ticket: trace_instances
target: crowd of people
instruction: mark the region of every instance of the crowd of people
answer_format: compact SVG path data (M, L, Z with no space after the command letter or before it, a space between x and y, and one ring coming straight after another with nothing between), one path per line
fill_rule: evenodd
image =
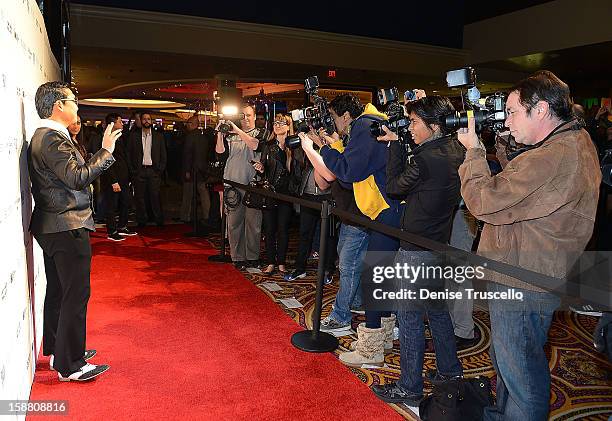
M276 191L316 202L331 200L336 208L439 243L453 244L461 249L562 279L571 268L571 258L584 250L593 234L601 179L598 150L585 127L590 128L572 102L568 86L549 71L541 71L517 83L508 94L504 132L477 135L473 116L468 119L468 127L452 131L441 121L455 109L449 99L420 92L416 99L405 104L412 147L407 150L396 134L383 125L384 135L375 137L369 127L387 118L371 104L363 106L356 97L343 93L328 103L336 131L330 135L323 130L298 133L302 148L289 150L285 141L291 125L286 116L278 114L274 121L274 135L266 139L254 125L255 109L245 104L240 128L234 124L228 137L218 132L216 152L227 156L224 179L248 185L259 172ZM399 324L401 377L399 381L371 387L383 401L417 406L423 398L423 367L425 348L425 323L427 319L435 348L437 369L425 374L435 384L463 378L463 370L457 355L457 345L463 346L474 339L473 301L467 299L442 305L426 301L394 312L365 308L366 321L357 327L357 340L339 356L346 366L383 365L385 353L393 347L394 327ZM550 375L544 347L554 311L559 307L559 298L536 286L492 273L487 289L492 292L513 288L522 293L522 301L490 300L493 363L497 374L497 404L484 409L485 419L546 420L549 409ZM339 269L339 288L331 314L321 321L322 331L340 331L350 326L353 314L364 302L360 280L366 252L394 252L396 263L418 266L434 265L440 260L436 253L344 219L329 230L328 248L324 260L326 282ZM236 267L258 266L260 229L263 211L266 239L266 272L272 274L278 268L287 282L302 278L319 215L316 211L301 207L298 254L293 269L287 269L286 247L291 208L284 203L262 211L245 206L239 198L248 192L226 184L225 194L231 197L231 206L227 206L231 257ZM445 289L444 280L418 279L419 288ZM475 241L477 223L482 225L479 241ZM603 110L596 117L601 125Z
M477 134L473 116L468 116L468 127L454 131L443 124L443 117L455 111L450 99L417 91L416 98L405 103L410 141L404 143L397 133L382 125L383 134L377 137L370 128L388 118L372 104L364 105L352 94L341 94L328 103L336 132L317 130L295 134L291 118L278 112L267 129L256 124L256 107L245 102L239 122L227 120L202 133L196 115L187 121L181 164L183 195L180 219L190 221L199 202L205 220L209 222L225 211L231 260L239 270L254 267L289 282L303 278L320 228L320 212L302 205L299 210L299 234L297 255L291 267L287 258L290 230L296 210L295 204L279 200L266 202L264 209L248 206L245 189L224 183L222 179L245 185L260 179L276 192L314 202L331 201L337 209L378 222L410 234L561 279L571 267L568 257L582 253L592 236L598 204L601 176L598 154L610 139L609 109L602 107L590 119L574 107L568 86L549 71L540 71L517 83L508 93L504 133ZM383 365L385 354L393 348L394 330L399 327L401 376L399 381L371 387L374 394L386 402L417 406L423 398L423 366L425 350L425 320L429 326L436 354L436 369L424 375L435 384L463 378L463 370L456 350L474 341L473 301L435 303L424 300L400 310L364 308L365 296L361 281L365 256L393 253L395 263L416 266L437 265L438 253L348 220L332 218L323 259L326 283L333 282L337 271L339 288L331 313L320 322L322 331L338 332L350 327L355 312L365 310L365 322L357 327L357 340L339 358L346 366ZM72 120L73 110L64 110L75 95L64 85L51 90L52 112L62 117L46 127L58 131L65 122L72 148L61 158L72 164L80 182L75 184L57 177L71 189L87 195L92 182L102 208L110 241L136 234L128 226L128 213L132 202L138 225L165 224L159 190L168 159L164 136L152 128L151 113L141 112L131 127L123 127L121 115L109 114L105 119L105 134L83 142L80 119ZM523 301L489 300L492 336L491 355L497 375L497 404L484 409L484 420L546 420L550 397L550 374L544 346L559 298L535 285L491 273L488 291L499 291L510 286L522 292ZM45 302L45 355L54 354L60 379L86 380L107 369L85 364L84 333L75 344L55 344L47 339L58 329L57 321L48 321ZM46 206L36 166L30 170L36 204L31 229L44 250L47 269L63 264L38 221L51 211ZM416 286L439 290L458 287L440 279L416 279ZM79 221L65 229L91 229L91 216L78 202ZM299 137L299 148L289 148L287 139ZM265 239L265 262L261 263L262 226ZM37 107L42 118L50 118L49 110ZM36 163L36 144L32 141L32 162ZM220 130L220 124L229 124L229 130ZM65 282L51 279L50 285Z

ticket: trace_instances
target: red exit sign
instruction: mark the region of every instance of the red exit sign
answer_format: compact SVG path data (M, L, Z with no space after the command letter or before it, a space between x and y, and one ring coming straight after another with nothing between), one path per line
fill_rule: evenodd
M336 78L336 70L328 70L328 78Z

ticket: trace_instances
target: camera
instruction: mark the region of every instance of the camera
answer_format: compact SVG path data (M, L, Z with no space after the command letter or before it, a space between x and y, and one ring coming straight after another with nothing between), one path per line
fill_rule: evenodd
M229 122L225 120L218 126L218 131L224 134L225 134L229 133L232 129L231 123L230 125Z
M323 127L329 135L334 133L336 129L333 119L329 111L327 101L318 94L319 83L317 75L306 78L304 85L306 93L309 95L314 105L301 109L292 110L291 114L292 118L296 125L295 130L296 134L287 138L285 144L292 149L297 148L300 144L300 140L298 136L299 132L306 133L312 129L316 131Z
M230 123L230 119L236 122L245 118L244 113L239 113L237 114L219 114L219 121L220 123L218 127L217 131L226 134L232 132L232 126Z
M506 98L504 93L499 92L484 98L475 103L473 103L474 107L473 111L475 124L480 129L487 126L498 132L504 129L504 123L506 118L505 111ZM452 114L444 116L443 122L445 126L453 129L468 128L468 119L466 110Z
M407 139L409 120L405 115L405 109L399 102L399 94L397 88L394 87L389 89L380 89L378 92L378 102L384 108L389 120L379 121L374 121L370 127L371 134L375 137L383 136L385 133L381 127L385 126L391 131L397 134L400 141L408 140Z
M458 87L460 88L467 87L467 99L469 106L473 111L476 127L479 132L483 127L488 127L497 132L503 130L506 117L505 111L506 101L506 94L499 92L484 98L480 98L480 93L476 86L476 71L471 67L467 67L462 69L454 70L447 72L446 80L448 87L453 88ZM442 124L451 129L467 128L468 124L468 119L465 107L462 111L447 115L442 118ZM462 101L464 96L462 91Z
M408 90L404 92L404 102L414 101L417 99L416 94L416 90Z

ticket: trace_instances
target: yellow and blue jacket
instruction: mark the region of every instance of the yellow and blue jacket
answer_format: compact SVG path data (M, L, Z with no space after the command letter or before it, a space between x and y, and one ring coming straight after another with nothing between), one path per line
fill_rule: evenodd
M321 154L326 165L336 176L339 181L346 185L352 185L357 205L363 214L374 220L378 218L381 213L387 209L397 210L400 201L389 198L386 193L386 168L389 150L386 143L377 141L370 131L370 127L374 121L386 120L387 116L379 111L371 104L367 104L362 114L351 123L349 131L349 138L345 147L341 140L321 149Z

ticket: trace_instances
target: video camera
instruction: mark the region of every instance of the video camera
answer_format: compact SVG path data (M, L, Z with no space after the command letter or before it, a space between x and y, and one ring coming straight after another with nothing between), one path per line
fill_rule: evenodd
M386 133L382 129L383 125L391 131L397 134L400 141L404 141L408 139L408 128L410 123L408 118L405 115L405 111L404 106L399 103L399 94L397 88L394 87L389 89L380 89L378 92L378 102L384 108L389 120L373 122L370 128L372 136L377 137L382 136Z
M306 133L313 129L317 131L322 127L330 135L334 133L336 129L333 119L329 111L327 101L322 97L318 95L319 80L317 76L311 76L306 79L304 84L306 93L309 95L313 103L312 106L301 109L296 109L291 112L291 116L295 124L295 135L287 137L285 143L287 147L294 149L300 146L300 140L298 136L299 133Z
M480 93L476 86L476 74L474 69L470 67L447 72L447 84L449 88L460 87L468 87L467 98L474 115L477 130L488 127L497 132L503 130L506 117L505 109L506 103L506 95L500 91L484 98L480 98ZM442 122L445 126L452 129L467 128L468 124L467 112L464 105L463 110L444 116ZM462 91L462 104L464 97Z
M240 113L236 114L229 115L219 114L219 119L220 123L217 130L224 134L231 132L232 128L231 124L228 122L231 120L239 121L245 118L244 113Z

